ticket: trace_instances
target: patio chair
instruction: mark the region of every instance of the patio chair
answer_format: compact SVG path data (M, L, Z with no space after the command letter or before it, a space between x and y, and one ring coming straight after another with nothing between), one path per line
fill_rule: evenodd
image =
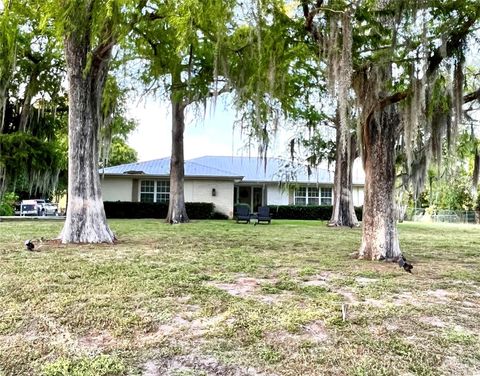
M263 222L268 222L269 225L271 222L270 210L268 206L262 206L258 208L257 219L258 223Z
M248 206L238 206L236 209L236 222L238 223L241 221L245 221L245 223L250 223L251 215L250 216L250 211Z

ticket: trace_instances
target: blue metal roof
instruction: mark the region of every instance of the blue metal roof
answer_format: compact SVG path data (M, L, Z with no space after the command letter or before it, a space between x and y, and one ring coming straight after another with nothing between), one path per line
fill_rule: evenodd
M100 170L100 173L104 173L106 175L143 175L168 176L170 171L170 158L164 158L155 160L132 163L109 167ZM243 175L239 175L232 172L201 164L194 161L187 160L184 165L185 167L185 177L219 177L235 179L241 179Z
M115 174L126 174L136 172L145 174L150 175L169 175L170 165L170 158L164 158L148 161L131 163L108 167L100 170L101 173L105 173L106 175Z
M239 175L244 176L243 182L287 182L310 183L320 183L333 184L333 180L334 172L326 169L318 168L312 168L309 176L307 166L278 158L241 157L225 156L206 156L189 160L206 165L231 171Z
M185 177L219 177L237 179L243 178L242 182L285 182L333 184L334 180L334 171L323 168L312 168L309 175L307 166L278 158L270 158L264 159L256 157L212 156L205 156L185 161ZM99 172L107 175L141 175L168 176L170 169L170 158L163 158L154 160L120 165L106 168ZM364 171L354 163L353 184L364 184Z

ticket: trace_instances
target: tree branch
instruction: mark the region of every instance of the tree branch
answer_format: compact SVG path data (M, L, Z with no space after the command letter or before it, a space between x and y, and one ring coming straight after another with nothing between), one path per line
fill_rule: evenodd
M474 16L470 16L464 24L458 29L453 31L450 35L445 47L440 46L434 51L433 55L429 57L428 61L427 76L429 77L434 74L436 70L439 66L445 57L451 57L454 53L461 45L465 38L468 34L470 32L470 28L474 25L478 18L480 12L477 8L477 12Z
M305 20L305 29L311 34L315 41L320 42L320 35L318 29L314 28L313 21L315 17L319 12L323 3L323 0L317 0L315 6L310 10L308 5L310 1L306 0L302 0L302 7Z
M463 99L464 103L466 103L471 102L475 100L479 100L480 102L480 89L477 90L468 94L464 95Z
M157 50L158 43L155 42L150 39L147 35L148 34L143 33L138 27L135 26L131 29L134 31L140 36L149 44L152 49L154 56L157 56L158 54L158 48Z
M388 106L399 102L406 98L408 96L408 92L406 91L402 91L404 92L398 92L392 95L382 99L373 105L368 114L366 120L366 124L369 124L371 118L375 112L376 111L380 110Z
M230 86L231 85L225 84L220 90L212 91L209 92L208 97L216 97L222 94L229 92L230 92L234 89Z

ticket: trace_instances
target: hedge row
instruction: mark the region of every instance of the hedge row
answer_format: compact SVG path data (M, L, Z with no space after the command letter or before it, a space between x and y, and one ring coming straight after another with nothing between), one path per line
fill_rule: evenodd
M313 206L278 205L277 205L269 205L270 211L272 218L277 219L292 219L315 220L330 220L332 213L332 209L333 209L331 205ZM360 222L362 219L362 207L355 207L355 210L357 218Z
M119 201L113 202L109 201L105 201L104 206L107 218L129 218L133 219L140 218L156 218L161 219L166 218L168 211L168 203L162 203L129 202ZM188 202L186 204L186 209L189 219L208 219L221 217L221 213L214 212L214 203ZM224 215L222 219L227 218Z
M156 218L161 219L166 218L168 211L168 204L164 203L127 202L119 201L113 202L105 200L104 205L107 218ZM330 220L332 212L332 206L305 206L283 205L269 205L272 218L277 219L292 219L315 220ZM190 219L228 219L224 214L216 212L213 203L207 203L187 202L186 207L187 213ZM362 207L356 207L355 210L358 220L362 221Z

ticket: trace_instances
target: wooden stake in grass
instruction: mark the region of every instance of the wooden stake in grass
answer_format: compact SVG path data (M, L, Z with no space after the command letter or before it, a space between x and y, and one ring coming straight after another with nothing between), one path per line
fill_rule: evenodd
M347 304L342 304L342 308L341 306L342 312L342 321L345 322L347 318L347 306L348 308Z

